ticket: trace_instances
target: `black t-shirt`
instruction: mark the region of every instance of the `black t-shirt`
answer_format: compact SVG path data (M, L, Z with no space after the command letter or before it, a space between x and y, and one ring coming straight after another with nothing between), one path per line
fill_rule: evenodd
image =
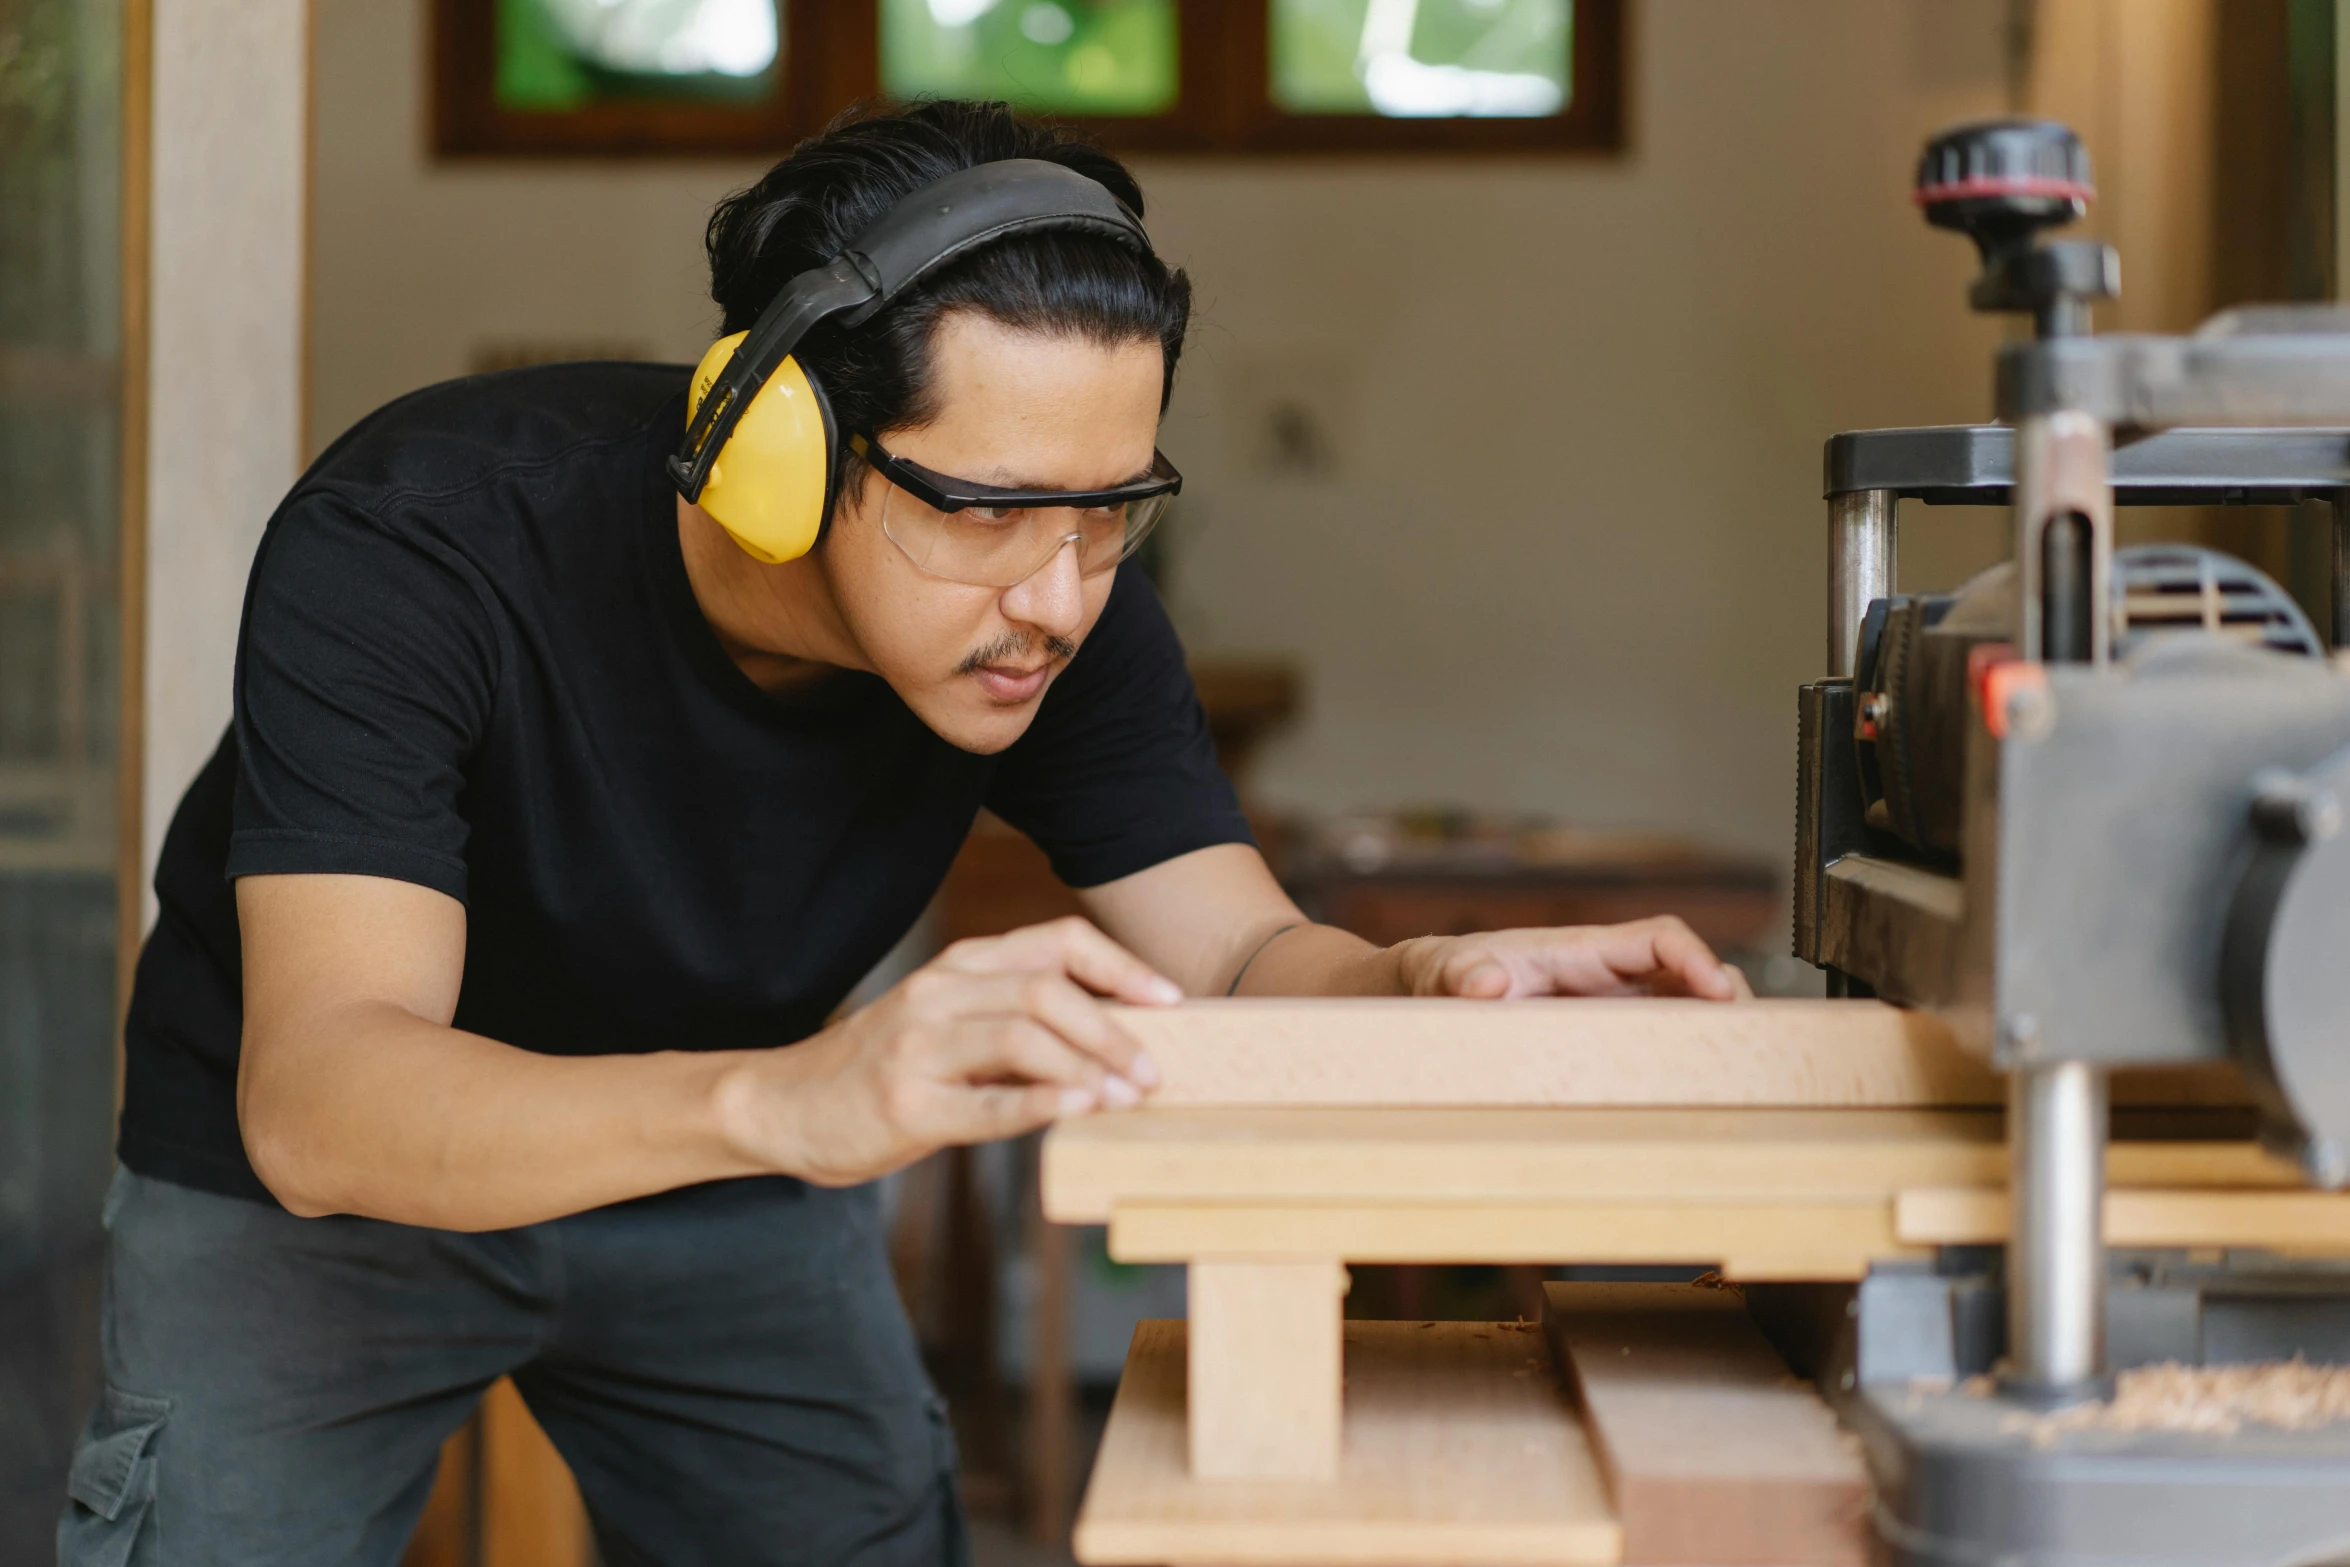
M1019 741L994 758L968 754L933 734L879 678L841 670L792 698L766 694L729 659L691 596L661 461L680 439L684 368L586 363L524 370L437 386L391 404L346 435L298 483L269 523L251 575L236 668L234 725L177 810L157 867L160 919L140 959L129 1017L120 1157L138 1173L268 1201L243 1152L233 1097L242 1013L233 878L259 873L361 873L418 883L465 901L469 927L456 1026L535 1052L577 1054L776 1046L807 1036L919 916L983 804L1035 838L1067 884L1094 886L1208 845L1248 841L1248 828L1220 771L1177 640L1147 580L1122 567L1102 617Z

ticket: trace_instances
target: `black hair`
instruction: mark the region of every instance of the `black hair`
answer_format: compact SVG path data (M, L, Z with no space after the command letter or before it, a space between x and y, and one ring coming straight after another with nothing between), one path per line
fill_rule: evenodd
M721 336L748 329L791 277L834 258L901 198L928 183L981 163L1024 157L1056 162L1097 181L1140 219L1145 208L1140 188L1123 164L1074 131L1021 119L1004 103L940 100L889 113L855 107L795 149L755 184L720 201L705 233L713 298L722 310ZM1169 393L1189 322L1192 289L1185 273L1102 234L1047 230L992 242L922 278L875 316L853 328L818 328L794 353L823 386L842 436L921 425L937 415L931 349L938 321L950 311L971 308L1016 329L1075 334L1107 346L1156 339L1164 356L1162 408Z

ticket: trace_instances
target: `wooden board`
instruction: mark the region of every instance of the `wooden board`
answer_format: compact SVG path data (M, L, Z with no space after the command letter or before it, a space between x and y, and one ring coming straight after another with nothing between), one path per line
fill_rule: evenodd
M1065 1120L1044 1141L1042 1177L1046 1213L1060 1223L1104 1223L1123 1202L1392 1202L1882 1200L1910 1187L1998 1187L2008 1172L2001 1117L1990 1111L1676 1109L1150 1109ZM2108 1180L2116 1187L2299 1187L2295 1167L2242 1140L2119 1141L2109 1151Z
M1074 1534L1075 1555L1085 1564L1412 1564L1613 1564L1621 1539L1584 1433L1556 1383L1538 1332L1523 1324L1353 1322L1345 1325L1347 1393L1342 1466L1335 1482L1197 1480L1187 1471L1185 1427L1185 1323L1153 1320L1138 1327Z
M1767 1567L1858 1567L1867 1560L1868 1483L1862 1458L1812 1388L1794 1379L1731 1290L1669 1285L1547 1284L1544 1328L1556 1359L1574 1387L1623 1532L1625 1567L1738 1562Z
M1570 1106L1993 1107L2004 1103L2004 1084L1933 1015L1872 1001L1770 1000L1728 1005L1679 999L1536 999L1502 1002L1433 998L1212 998L1168 1008L1118 1008L1118 1018L1155 1056L1165 1077L1152 1102L1160 1106ZM2132 1070L2116 1075L2115 1104L2244 1105L2242 1080L2223 1063L2205 1067Z
M2122 1247L2228 1247L2261 1248L2303 1255L2350 1256L2350 1194L2301 1190L2193 1190L2129 1189L2109 1191L2105 1204L2105 1243ZM1910 1189L1898 1195L1894 1225L1902 1241L1917 1245L1997 1243L2007 1239L2011 1208L2005 1189Z
M1165 1079L1152 1100L1157 1106L1300 1105L1520 1106L1550 1105L1991 1106L2004 1102L2002 1084L1929 1015L1873 1002L1779 1000L1727 1005L1675 999L1551 999L1498 1002L1445 999L1239 999L1200 1000L1169 1008L1118 1008L1119 1022L1151 1051Z
M1728 1203L1587 1202L1583 1203L1175 1204L1121 1203L1110 1223L1109 1253L1118 1262L1190 1262L1196 1259L1293 1258L1318 1252L1335 1262L1590 1263L1679 1263L1715 1267L1737 1279L1857 1281L1872 1261L1927 1254L1895 1237L1893 1202L1879 1198L1860 1202Z
M1190 1471L1202 1479L1276 1478L1331 1480L1338 1472L1341 1439L1342 1303L1347 1285L1346 1271L1332 1255L1309 1260L1194 1260L1187 1283L1190 1344L1188 1371Z

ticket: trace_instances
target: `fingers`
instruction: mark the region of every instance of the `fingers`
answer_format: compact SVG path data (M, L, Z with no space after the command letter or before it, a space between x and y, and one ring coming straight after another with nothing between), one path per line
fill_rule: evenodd
M1500 999L1510 996L1514 987L1514 977L1508 965L1482 945L1467 941L1447 955L1437 972L1435 993L1475 999Z
M1610 926L1506 931L1449 939L1436 964L1414 987L1420 993L1488 999L1541 994L1596 996L1655 994L1723 1001L1752 998L1743 975L1717 958L1708 945L1677 916L1662 916Z
M1160 1073L1136 1039L1119 1026L1101 1001L1058 973L1034 971L931 976L920 985L908 984L916 1014L936 1023L955 1023L968 1019L1028 1018L1112 1074L1144 1089L1156 1085Z
M1065 1038L1028 1017L999 1017L964 1021L940 1042L932 1068L947 1083L987 1084L1011 1081L1054 1085L1069 1090L1060 1106L1063 1113L1082 1113L1101 1106L1127 1109L1141 1100L1141 1092L1128 1078L1106 1071L1098 1060L1074 1048Z
M1618 971L1625 979L1644 980L1650 989L1663 994L1684 994L1702 999L1727 1001L1750 995L1742 975L1716 957L1711 948L1682 920L1668 914L1617 929L1645 934L1647 949L1646 974Z
M1105 1106L1122 1109L1137 1102L1140 1094L1125 1080L1109 1075L1036 1024L1020 1019L1000 1019L963 1028L942 1044L936 1064L947 1071L920 1090L920 1108L902 1129L927 1147L980 1142L1019 1135L1065 1117L1090 1113Z
M1067 1096L1078 1091L1042 1084L993 1084L944 1090L939 1099L932 1131L937 1145L980 1143L1021 1135L1044 1126L1068 1113Z
M983 1141L1015 1136L1040 1128L1068 1111L1064 1092L1041 1086L996 1085L978 1088L961 1097L970 1123L970 1134L959 1141Z
M955 943L941 959L965 973L1048 970L1063 973L1098 994L1136 1005L1169 1005L1182 1000L1180 988L1121 947L1086 920L1073 916L994 937Z

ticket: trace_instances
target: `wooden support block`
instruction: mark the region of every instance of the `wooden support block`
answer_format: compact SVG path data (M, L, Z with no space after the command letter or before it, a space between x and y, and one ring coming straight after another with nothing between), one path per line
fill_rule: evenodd
M1683 1263L1717 1267L1735 1259L1746 1276L1848 1280L1861 1278L1871 1260L1921 1254L1895 1238L1892 1205L1882 1197L1853 1202L1736 1203L1576 1202L1567 1203L1169 1204L1142 1201L1119 1204L1110 1223L1109 1253L1120 1262L1185 1262L1197 1258L1289 1258L1318 1245L1351 1262L1584 1263ZM1199 1281L1195 1270L1193 1312L1197 1317Z
M1422 1566L1430 1563L1604 1567L1618 1559L1619 1534L1584 1432L1546 1360L1538 1333L1528 1324L1352 1322L1344 1326L1347 1399L1341 1467L1333 1480L1201 1480L1186 1466L1185 1323L1150 1321L1137 1329L1074 1533L1074 1554L1089 1567L1170 1563Z
M1314 1105L1508 1106L1512 1105L1993 1106L2003 1103L2002 1083L1931 1016L1875 1002L1778 1000L1729 1005L1677 999L1540 999L1509 1002L1391 999L1212 999L1166 1008L1119 1009L1119 1022L1152 1052L1164 1076L1154 1106Z
M1863 1460L1814 1391L1792 1377L1733 1290L1671 1285L1547 1284L1544 1326L1560 1370L1575 1390L1621 1526L1625 1567L1710 1567L1730 1561L1761 1567L1858 1567L1867 1560L1868 1484Z
M2107 1245L2126 1247L2225 1247L2262 1248L2302 1255L2350 1256L2350 1194L2301 1190L2200 1190L2126 1189L2107 1192L2103 1227ZM2004 1188L1906 1189L1895 1200L1895 1230L1904 1242L1916 1245L2003 1243L2010 1227L2010 1202Z
M1347 1273L1334 1257L1299 1260L1294 1252L1285 1260L1198 1260L1189 1268L1189 1391L1191 1471L1201 1479L1230 1478L1332 1479L1338 1471L1341 1423L1341 1327Z

